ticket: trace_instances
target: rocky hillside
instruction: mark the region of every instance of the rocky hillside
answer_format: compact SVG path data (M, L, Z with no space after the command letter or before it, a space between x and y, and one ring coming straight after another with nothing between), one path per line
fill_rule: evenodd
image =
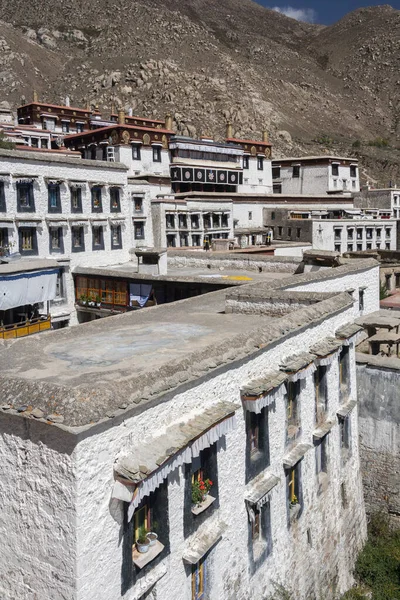
M330 151L366 154L366 177L385 184L394 177L400 183L399 97L400 93L400 13L389 6L361 9L350 14L330 28L300 23L247 0L184 0L124 0L64 0L61 4L45 0L36 0L29 11L25 0L0 0L0 98L15 107L24 95L29 100L34 86L47 101L59 102L68 94L74 104L82 104L87 98L106 112L113 102L142 114L161 117L167 112L174 113L177 132L193 135L208 133L218 138L223 135L226 120L232 120L236 135L255 136L265 127L269 129L276 155Z

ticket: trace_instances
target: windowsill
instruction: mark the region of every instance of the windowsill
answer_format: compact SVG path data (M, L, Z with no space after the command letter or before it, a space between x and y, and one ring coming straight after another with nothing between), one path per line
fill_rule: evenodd
M193 506L192 507L191 511L194 515L198 515L205 511L216 499L216 498L210 495L207 495L206 500L204 501L200 504Z
M268 547L267 541L262 539L257 539L259 540L253 540L253 547L252 545L253 551L253 556L254 560L258 560L263 554Z
M154 546L150 546L148 552L144 553L139 553L136 548L136 546L133 546L132 551L132 558L134 565L141 569L155 559L164 549L164 545L157 540Z

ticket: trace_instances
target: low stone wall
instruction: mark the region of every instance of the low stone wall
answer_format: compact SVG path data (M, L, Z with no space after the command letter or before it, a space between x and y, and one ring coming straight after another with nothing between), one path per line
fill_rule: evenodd
M366 509L368 513L383 511L387 513L394 525L400 526L400 454L399 450L400 436L400 359L357 354L357 379L359 410L360 455Z
M283 316L299 309L311 306L324 299L330 298L333 294L298 292L288 293L284 291L279 291L268 293L264 293L262 297L258 297L252 293L248 293L244 289L242 293L231 297L227 295L225 306L225 312L230 313L255 314L274 316Z
M300 257L277 257L249 254L215 253L200 251L189 252L176 250L174 251L168 251L168 267L186 267L203 269L207 268L216 269L222 268L227 269L233 269L262 272L281 272L291 274L295 272L302 260Z

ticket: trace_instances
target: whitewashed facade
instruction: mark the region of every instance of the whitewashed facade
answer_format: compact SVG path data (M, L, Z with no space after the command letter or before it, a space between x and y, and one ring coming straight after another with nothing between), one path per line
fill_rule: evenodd
M347 327L359 314L358 303L342 292L349 276L356 287L369 286L371 294L365 297L365 313L376 310L378 303L379 272L374 263L358 263L359 268L340 267L329 273L292 277L297 289L331 292L312 308L298 309L276 320L233 314L218 317L227 324L233 318L241 329L246 321L246 351L239 338L226 347L206 331L193 332L197 342L209 334L210 344L204 347L206 362L200 361L201 345L194 349L190 341L167 327L168 340L174 339L186 356L173 363L176 347L168 342L170 358L154 349L150 381L139 390L132 388L132 404L117 395L138 377L129 351L113 367L110 353L117 351L110 346L100 378L114 388L111 410L99 421L100 384L92 377L98 368L95 356L76 373L88 394L88 376L97 399L91 417L87 406L73 418L74 398L65 403L65 398L80 392L68 375L67 358L59 356L59 347L80 353L83 338L89 346L107 332L111 319L52 334L50 345L43 337L34 348L46 358L45 378L58 360L59 369L54 391L59 413L67 415L63 427L46 422L48 384L27 380L33 404L41 403L43 418L26 410L18 413L14 395L23 383L11 381L0 412L0 466L5 501L0 516L0 590L3 600L63 599L133 600L154 599L198 600L202 594L212 599L267 598L279 583L301 600L317 597L332 598L350 588L355 558L366 537L366 523L359 465L354 344L358 328ZM144 327L151 337L160 334L173 307L163 306L141 314L114 317L115 340L124 332L134 340ZM148 564L133 551L136 513L149 503L150 514L157 515L158 544L150 551ZM215 500L194 517L190 496L191 480L198 465L214 479L210 494ZM138 462L143 500L128 523L133 486L118 483L121 465ZM168 386L185 363L186 382L176 383L149 401L153 390ZM179 305L181 323L196 312L196 298ZM198 442L183 442L177 432L190 422ZM6 372L17 359L15 346L4 356ZM249 345L265 336L262 350L255 353ZM18 345L31 357L33 349L31 340ZM198 358L188 372L187 357L194 351ZM148 468L152 455L161 461L154 471ZM93 420L90 427L81 428L86 418ZM276 338L284 323L287 334ZM168 364L164 379L158 379ZM203 324L213 327L208 317ZM214 362L218 355L220 369Z
M35 257L56 259L60 266L62 279L58 288L59 296L52 303L51 311L54 321L74 319L74 296L71 272L76 265L92 266L117 264L128 261L132 240L130 207L127 184L127 167L119 163L95 163L77 158L70 158L1 149L0 154L0 239L0 246L10 254L19 253L22 258Z
M328 219L312 220L312 243L314 249L327 250L343 253L348 252L380 249L383 250L396 250L397 246L397 232L396 221L392 219L339 219L332 220Z
M358 159L335 157L331 156L311 157L305 157L276 159L272 160L272 176L274 193L305 195L344 194L353 194L360 191Z

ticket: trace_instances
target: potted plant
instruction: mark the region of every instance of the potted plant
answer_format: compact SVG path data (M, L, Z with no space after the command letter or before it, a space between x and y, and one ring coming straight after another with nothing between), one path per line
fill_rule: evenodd
M213 484L213 482L209 479L204 480L199 478L197 481L193 482L192 487L192 501L193 505L197 506L204 502Z
M290 503L290 507L292 508L298 505L299 503L298 499L296 495L293 495L293 497Z
M96 306L99 307L101 306L101 297L98 295L96 295L95 300Z
M92 307L96 306L95 305L95 302L93 296L89 296L88 299L88 305Z
M139 553L144 553L148 552L150 545L150 541L148 537L147 537L149 532L148 531L144 525L140 527L139 532L139 536L137 540L136 541L136 547Z
M79 300L82 305L86 305L87 303L87 296L83 294L81 294L79 298Z

